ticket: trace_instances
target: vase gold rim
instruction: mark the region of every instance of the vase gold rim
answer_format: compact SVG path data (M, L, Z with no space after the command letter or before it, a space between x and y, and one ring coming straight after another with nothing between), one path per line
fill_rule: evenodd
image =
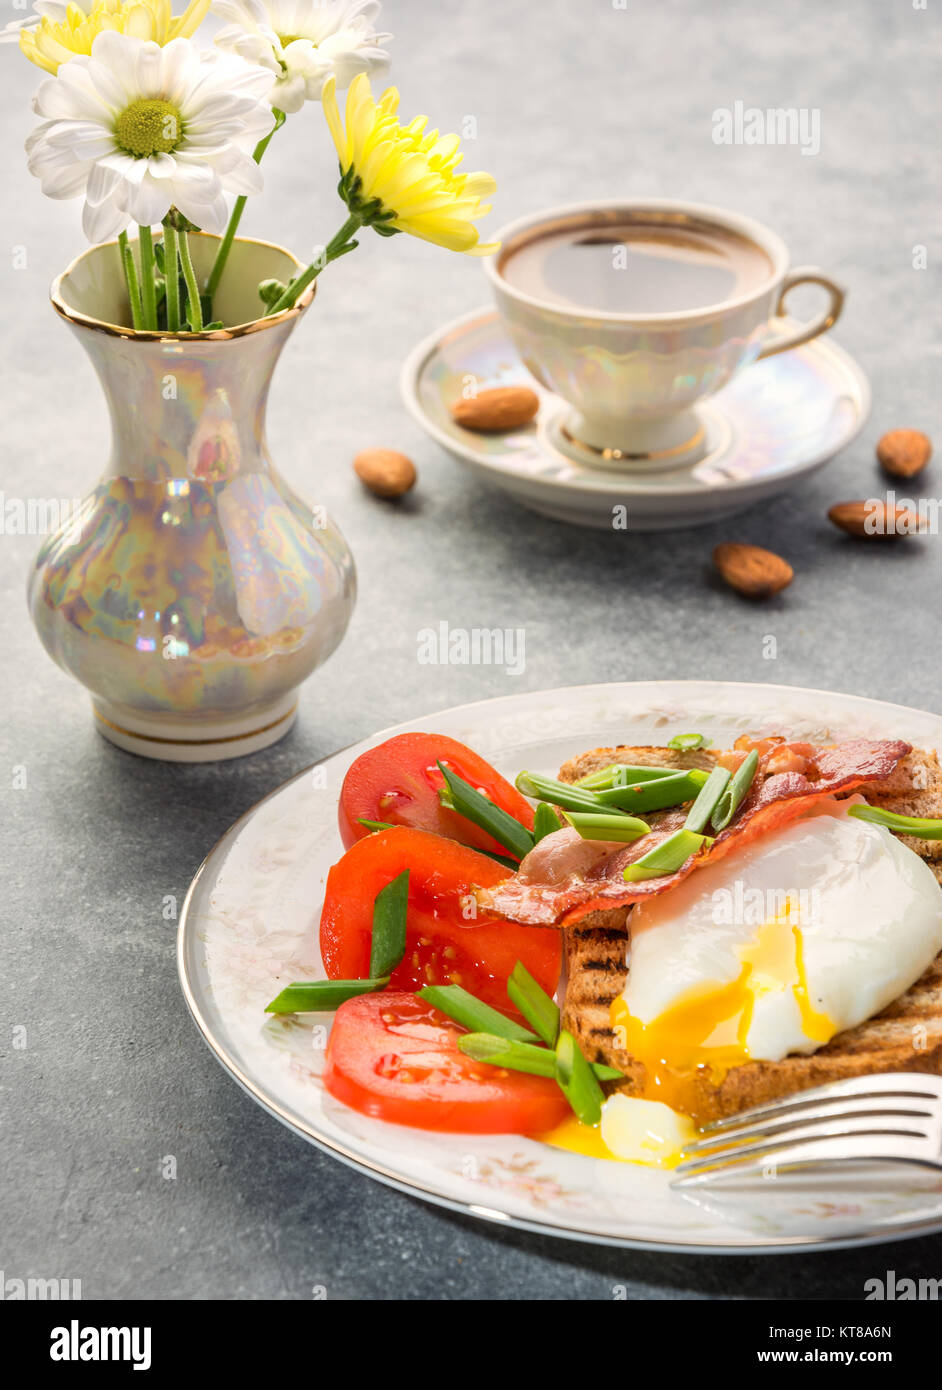
M79 312L68 306L61 292L62 283L85 257L104 247L118 245L117 239L113 239L87 248L74 258L64 270L54 279L50 288L50 300L55 311L68 322L111 336L142 342L173 342L226 341L262 331L301 316L313 301L317 288L316 280L312 281L295 304L274 315L263 317L226 328L195 333L171 333L160 330L139 330L122 325L113 324ZM236 237L234 241L262 247L285 254L300 271L303 267L292 252L279 244L258 238ZM218 241L223 239L217 234L199 231L189 234Z

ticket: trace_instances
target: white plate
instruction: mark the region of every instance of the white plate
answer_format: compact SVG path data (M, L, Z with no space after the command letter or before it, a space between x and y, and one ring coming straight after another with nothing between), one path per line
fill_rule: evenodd
M400 386L405 405L424 430L483 479L537 512L566 522L612 530L616 507L626 509L627 531L652 531L710 523L780 493L829 460L855 437L869 413L870 390L861 368L829 335L751 365L700 408L712 445L706 457L695 465L668 471L594 469L573 461L554 445L556 427L568 409L560 399L539 385L522 364L495 310L482 309L453 322L419 344L402 367ZM540 395L540 411L535 423L507 434L481 434L464 429L453 421L449 408L460 399L470 380L480 389L523 383Z
M724 1253L849 1245L942 1229L942 1178L918 1194L904 1190L901 1177L874 1187L845 1178L836 1192L807 1183L765 1182L759 1207L705 1208L671 1193L666 1172L575 1155L520 1136L447 1136L399 1127L360 1115L327 1096L320 1079L328 1019L267 1019L263 1007L289 981L322 976L316 929L327 871L343 850L336 827L336 801L346 769L359 754L395 732L413 729L443 733L468 743L511 778L524 767L554 773L567 757L596 745L662 743L674 733L697 730L727 747L741 732L780 731L812 741L850 736L903 737L921 747L942 749L942 717L872 700L787 687L693 681L596 685L517 695L461 706L384 731L299 774L245 815L211 852L191 886L180 922L178 958L182 987L195 1020L216 1057L255 1100L293 1130L369 1175L438 1203L495 1221L594 1242Z

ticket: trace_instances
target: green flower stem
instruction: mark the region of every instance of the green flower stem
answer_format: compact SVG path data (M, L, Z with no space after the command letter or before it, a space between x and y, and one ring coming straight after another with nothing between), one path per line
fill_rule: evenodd
M122 231L118 236L118 240L130 304L133 328L138 331L143 327L140 295L137 271L132 251L129 245L126 231Z
M213 265L207 287L207 293L212 297L218 288L231 248L240 224L247 201L247 196L241 195L235 202L232 213ZM256 163L260 162L273 136L285 121L285 113L273 107L273 112L276 122L269 134L258 143L253 153L253 158Z
M139 225L142 313L143 327L148 330L157 330L155 266L152 235L150 226Z
M192 332L203 332L203 321L198 284L191 256L187 231L182 231L179 236L179 256L187 291L187 317Z
M352 249L355 244L351 239L362 224L362 218L355 213L350 215L342 227L326 247L317 260L311 262L287 287L282 295L268 310L268 317L293 306L300 295L326 265Z
M166 298L167 328L169 332L175 333L180 331L179 266L178 238L176 230L167 218L164 222L164 255Z

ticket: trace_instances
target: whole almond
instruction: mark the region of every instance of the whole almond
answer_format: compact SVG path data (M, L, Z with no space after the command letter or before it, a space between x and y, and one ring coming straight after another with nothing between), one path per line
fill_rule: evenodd
M878 442L876 450L878 460L885 471L893 477L911 478L921 472L928 462L932 453L932 445L929 437L920 431L909 429L895 429L884 434Z
M783 558L768 550L751 545L739 543L722 543L715 548L713 554L714 565L725 582L742 595L755 599L768 598L788 586L794 577L794 570Z
M865 501L852 501L834 505L828 510L828 516L832 523L852 536L870 539L886 539L918 533L922 529L919 515L902 506L890 505L878 498Z
M456 423L467 429L482 432L503 432L519 428L535 418L539 408L539 398L532 389L521 386L490 388L480 392L475 396L460 400L451 407L451 414Z
M354 471L368 489L376 495L385 498L395 498L403 495L413 487L417 478L415 466L407 456L399 452L383 448L373 448L360 451L353 460Z

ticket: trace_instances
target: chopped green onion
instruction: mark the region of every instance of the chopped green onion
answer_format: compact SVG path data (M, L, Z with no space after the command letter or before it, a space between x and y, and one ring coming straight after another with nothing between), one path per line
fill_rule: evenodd
M562 828L556 811L549 803L541 801L536 808L534 818L534 828L533 833L534 843L538 843L549 834L554 833Z
M358 818L358 823L364 826L373 833L395 828L392 823L388 823L370 820L363 818Z
M676 735L670 739L667 746L677 751L690 751L702 747L708 742L701 733L687 733Z
M726 769L717 765L711 772L687 816L684 828L696 832L703 832L726 789L732 774Z
M533 848L534 840L530 831L512 816L500 808L439 761L438 766L444 777L455 810L489 834L520 860Z
M516 779L516 786L524 795L545 801L568 810L589 811L602 809L602 805L594 792L584 790L573 784L568 784L530 772L521 772Z
M556 1047L556 1080L579 1120L588 1125L599 1124L604 1095L592 1068L584 1056L571 1033L564 1030L560 1032Z
M708 779L708 775L697 770L678 772L669 776L630 785L615 785L596 794L605 807L615 807L626 812L644 812L663 809L695 799Z
M567 821L575 828L583 839L621 843L630 843L650 832L650 827L644 820L608 810L593 812L579 812L569 811L564 813Z
M402 960L405 952L409 883L409 869L394 878L377 894L374 902L370 964L370 978L390 976Z
M553 1052L539 1045L509 1040L486 1032L474 1032L458 1037L457 1044L460 1050L474 1060L515 1071L552 1078L555 1073L555 1060Z
M729 825L747 794L755 778L758 766L758 752L754 748L748 755L734 774L726 790L721 797L711 818L711 823L714 830L718 832L724 829Z
M596 1063L592 1063L592 1070L599 1081L624 1080L624 1073L616 1068L611 1067L604 1064Z
M496 1035L480 1032L465 1034L457 1038L457 1045L462 1052L476 1061L513 1071L557 1079L557 1059L554 1050L533 1044L508 1040ZM589 1069L593 1080L610 1080L621 1079L623 1074L611 1068L599 1065Z
M352 998L384 989L389 983L389 976L362 980L321 980L309 982L295 982L285 988L266 1008L266 1012L279 1015L293 1013L334 1011L343 1003Z
M543 990L522 963L518 961L510 975L507 985L507 993L512 1002L542 1041L551 1047L555 1046L559 1029L560 1011L554 1000Z
M670 767L635 766L615 763L581 778L571 785L589 790L602 790L611 787L617 781L621 784L631 784L673 775L677 770Z
M895 832L928 840L942 840L942 819L915 817L896 813L868 804L856 804L847 810L849 815L861 820L883 826Z
M625 867L623 876L626 882L639 881L672 873L681 868L690 856L698 851L704 843L711 842L708 837L682 827L633 863Z
M418 996L473 1033L483 1033L510 1041L537 1042L537 1034L524 1028L497 1010L482 1002L459 985L427 986L418 991Z

